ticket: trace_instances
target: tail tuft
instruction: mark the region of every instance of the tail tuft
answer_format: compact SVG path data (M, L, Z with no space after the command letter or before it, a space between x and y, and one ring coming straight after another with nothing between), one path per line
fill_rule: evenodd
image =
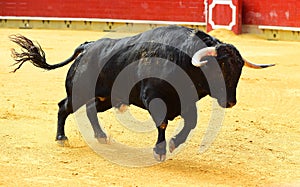
M16 61L13 65L18 65L18 67L11 72L15 72L27 61L31 62L34 66L47 70L50 70L62 67L66 65L74 60L81 54L86 50L93 45L94 41L88 42L86 42L77 47L74 51L73 55L64 61L60 63L51 65L46 62L45 53L41 47L38 43L34 44L31 40L21 35L11 35L9 37L11 41L19 45L22 49L20 53L15 51L15 49L11 49L13 59Z
M11 50L13 59L17 62L12 65L17 65L19 66L12 71L12 72L16 72L26 61L30 61L32 64L36 66L47 70L51 70L52 69L51 65L47 64L46 61L45 54L43 50L39 44L35 44L29 39L21 35L11 35L9 37L11 41L17 44L21 47L22 47L22 52L18 52L14 49Z

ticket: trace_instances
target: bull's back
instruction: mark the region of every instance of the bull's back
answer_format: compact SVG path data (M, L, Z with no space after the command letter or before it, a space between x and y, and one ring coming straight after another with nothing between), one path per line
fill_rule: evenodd
M166 59L164 60L160 60L160 63L173 62L185 69L190 66L190 60L193 53L198 49L203 47L203 42L199 41L194 34L195 30L184 27L176 26L168 26L166 27L160 27L134 36L117 39L104 38L96 41L81 55L71 67L67 78L70 85L66 87L72 87L73 84L83 79L89 82L95 82L95 78L97 81L97 89L104 90L106 94L110 94L112 86L116 78L124 68L126 68L129 64L136 63L136 71L147 63L154 63L153 58ZM172 70L165 68L167 72L160 72L166 74L172 73ZM134 78L138 78L138 73L132 77ZM140 62L145 62L144 64Z

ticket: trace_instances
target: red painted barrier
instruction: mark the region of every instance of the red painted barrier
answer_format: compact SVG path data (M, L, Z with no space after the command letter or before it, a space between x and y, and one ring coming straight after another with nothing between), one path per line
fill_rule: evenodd
M136 20L151 20L174 21L197 22L205 22L204 7L203 1L183 0L174 0L170 1L160 0L147 1L141 0L67 0L53 0L49 1L33 0L0 0L0 16L24 16L47 17L58 17L81 18L102 18Z
M258 25L279 26L296 27L300 27L300 0L275 0L271 1L251 0L243 0L243 24Z
M150 1L140 0L58 0L44 1L38 0L0 0L0 16L20 16L43 17L52 17L85 18L101 18L135 20L153 20L172 21L195 22L205 22L205 7L204 2L208 0L152 0ZM300 27L300 1L294 0L275 0L271 1L251 0L243 0L243 12L242 16L243 24L256 25L282 26L293 27ZM220 15L220 20L216 20L221 23L226 23L230 21L226 17L223 21Z
M208 4L207 11L208 15L207 18L207 30L208 32L214 29L222 28L226 29L231 30L236 34L240 34L242 31L242 19L241 21L242 13L242 0L208 0Z

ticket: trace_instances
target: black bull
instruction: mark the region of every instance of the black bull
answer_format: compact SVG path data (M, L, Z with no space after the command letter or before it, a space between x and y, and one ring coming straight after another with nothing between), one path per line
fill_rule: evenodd
M224 43L213 37L203 32L185 27L171 26L158 28L130 37L119 39L110 39L106 38L91 42L85 42L75 49L74 54L64 62L50 66L46 61L44 52L39 45L34 45L32 41L20 35L14 35L9 38L26 50L19 53L12 49L12 54L18 66L14 72L22 66L24 62L29 61L36 66L48 70L59 68L75 60L68 72L66 79L66 87L67 97L59 103L58 122L56 139L62 146L67 139L64 129L66 117L85 104L87 113L97 139L101 142L106 142L107 137L99 124L97 117L97 112L103 112L113 107L122 109L127 105L132 104L149 111L158 129L158 136L154 151L154 157L161 162L165 159L166 150L165 131L169 120L173 120L176 116L181 115L184 119L184 127L169 143L170 153L185 141L191 130L196 126L197 118L197 112L195 102L207 95L216 98L220 106L229 108L236 104L236 89L243 65L254 68L264 68L272 65L257 65L244 60L238 50L232 45ZM114 86L118 76L123 73L120 85ZM179 94L180 90L186 90L184 94ZM223 83L218 85L217 80Z

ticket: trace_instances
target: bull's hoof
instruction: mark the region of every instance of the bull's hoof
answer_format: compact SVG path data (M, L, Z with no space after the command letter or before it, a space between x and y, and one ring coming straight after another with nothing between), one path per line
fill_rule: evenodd
M169 143L169 150L171 154L176 148L176 147L175 143L173 139L171 139Z
M153 155L156 160L160 162L162 162L166 160L166 142L164 141L158 144L156 144L155 148L153 150Z
M56 141L59 146L64 147L69 147L70 145L68 139L65 135L60 135L56 137Z
M128 106L124 104L121 104L119 108L118 107L118 111L121 113L125 113L128 109Z
M95 137L99 143L104 144L108 144L109 142L109 140L107 136L105 135L107 134L102 133L101 134L95 135Z
M166 160L166 154L157 154L154 149L153 154L154 157L157 161L162 162Z
M108 144L109 143L109 139L106 137L100 137L96 139L98 140L97 141L101 144Z

